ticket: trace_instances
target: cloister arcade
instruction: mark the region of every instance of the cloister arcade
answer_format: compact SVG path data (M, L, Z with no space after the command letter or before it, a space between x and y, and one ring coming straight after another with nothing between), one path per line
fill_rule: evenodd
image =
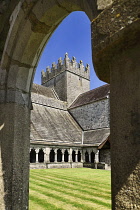
M47 148L36 148L32 147L31 149L30 147L30 164L35 163L66 163L70 162L83 163L95 163L99 162L99 151L95 149L94 150L90 148L84 149L78 148Z

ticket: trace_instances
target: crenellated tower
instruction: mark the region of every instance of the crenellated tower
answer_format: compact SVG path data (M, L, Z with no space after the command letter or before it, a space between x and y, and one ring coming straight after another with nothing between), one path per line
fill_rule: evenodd
M51 68L49 67L46 68L46 71L43 70L41 74L41 81L43 86L50 87L54 88L54 89L58 96L60 100L67 101L69 105L70 104L75 100L77 96L89 90L90 88L90 68L88 64L84 67L82 60L78 63L76 62L76 58L72 56L72 60L69 59L68 54L67 52L63 61L60 57L57 64L53 63Z

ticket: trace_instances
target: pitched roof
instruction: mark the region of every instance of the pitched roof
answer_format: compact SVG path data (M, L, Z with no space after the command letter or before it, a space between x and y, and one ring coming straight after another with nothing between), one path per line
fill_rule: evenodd
M38 104L33 103L33 109L31 112L31 131L30 136L31 142L33 141L37 141L49 143L81 143L82 130L81 129L68 112L68 111L58 109Z
M99 145L98 149L102 149L108 142L110 146L110 135Z
M108 128L102 128L104 129L100 129L87 131L84 132L84 144L94 144L94 146L98 146L107 139L110 134L110 129Z
M41 95L52 98L56 98L54 93L52 89L41 85L35 84L32 85L32 89L31 92L33 93L37 93L35 94Z
M82 94L77 97L77 98L72 104L69 108L70 109L80 106L85 105L89 103L91 103L104 98L108 96L106 95L108 95L110 90L110 86L109 84L105 84L107 85L104 85L95 89L89 91Z

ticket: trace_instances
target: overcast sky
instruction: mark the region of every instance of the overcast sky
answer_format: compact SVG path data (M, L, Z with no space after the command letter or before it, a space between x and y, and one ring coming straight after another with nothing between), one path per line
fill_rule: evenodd
M98 79L94 71L91 54L91 35L90 22L88 18L84 12L74 12L69 15L69 16L65 18L58 28L55 31L44 49L37 68L34 80L34 83L41 84L41 70L43 69L45 70L47 66L51 66L53 62L57 63L59 56L63 59L66 52L67 52L70 59L72 59L72 56L76 57L76 61L79 63L80 60L83 60L84 65L89 64L90 66L91 89L98 87L104 84L103 82Z

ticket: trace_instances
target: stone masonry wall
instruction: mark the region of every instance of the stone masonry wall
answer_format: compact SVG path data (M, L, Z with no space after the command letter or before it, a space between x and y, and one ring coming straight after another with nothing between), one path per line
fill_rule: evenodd
M68 71L67 72L67 101L69 105L82 93L87 92L85 91L89 91L90 87L90 81L78 75L72 73Z
M78 107L74 108L69 110L72 115L80 125L83 129L84 130L89 130L103 128L109 127L109 120L110 122L109 115L109 99L107 98L99 101L93 102L95 103L88 104Z
M111 165L111 158L110 149L101 149L100 152L100 156L99 154L100 159L99 157L100 162L104 162L109 165Z
M66 78L67 80L66 73L65 71L60 74L56 76L58 77L54 77L45 83L44 86L49 87L54 87L54 88L56 92L59 97L59 99L63 101L67 101L67 85Z

